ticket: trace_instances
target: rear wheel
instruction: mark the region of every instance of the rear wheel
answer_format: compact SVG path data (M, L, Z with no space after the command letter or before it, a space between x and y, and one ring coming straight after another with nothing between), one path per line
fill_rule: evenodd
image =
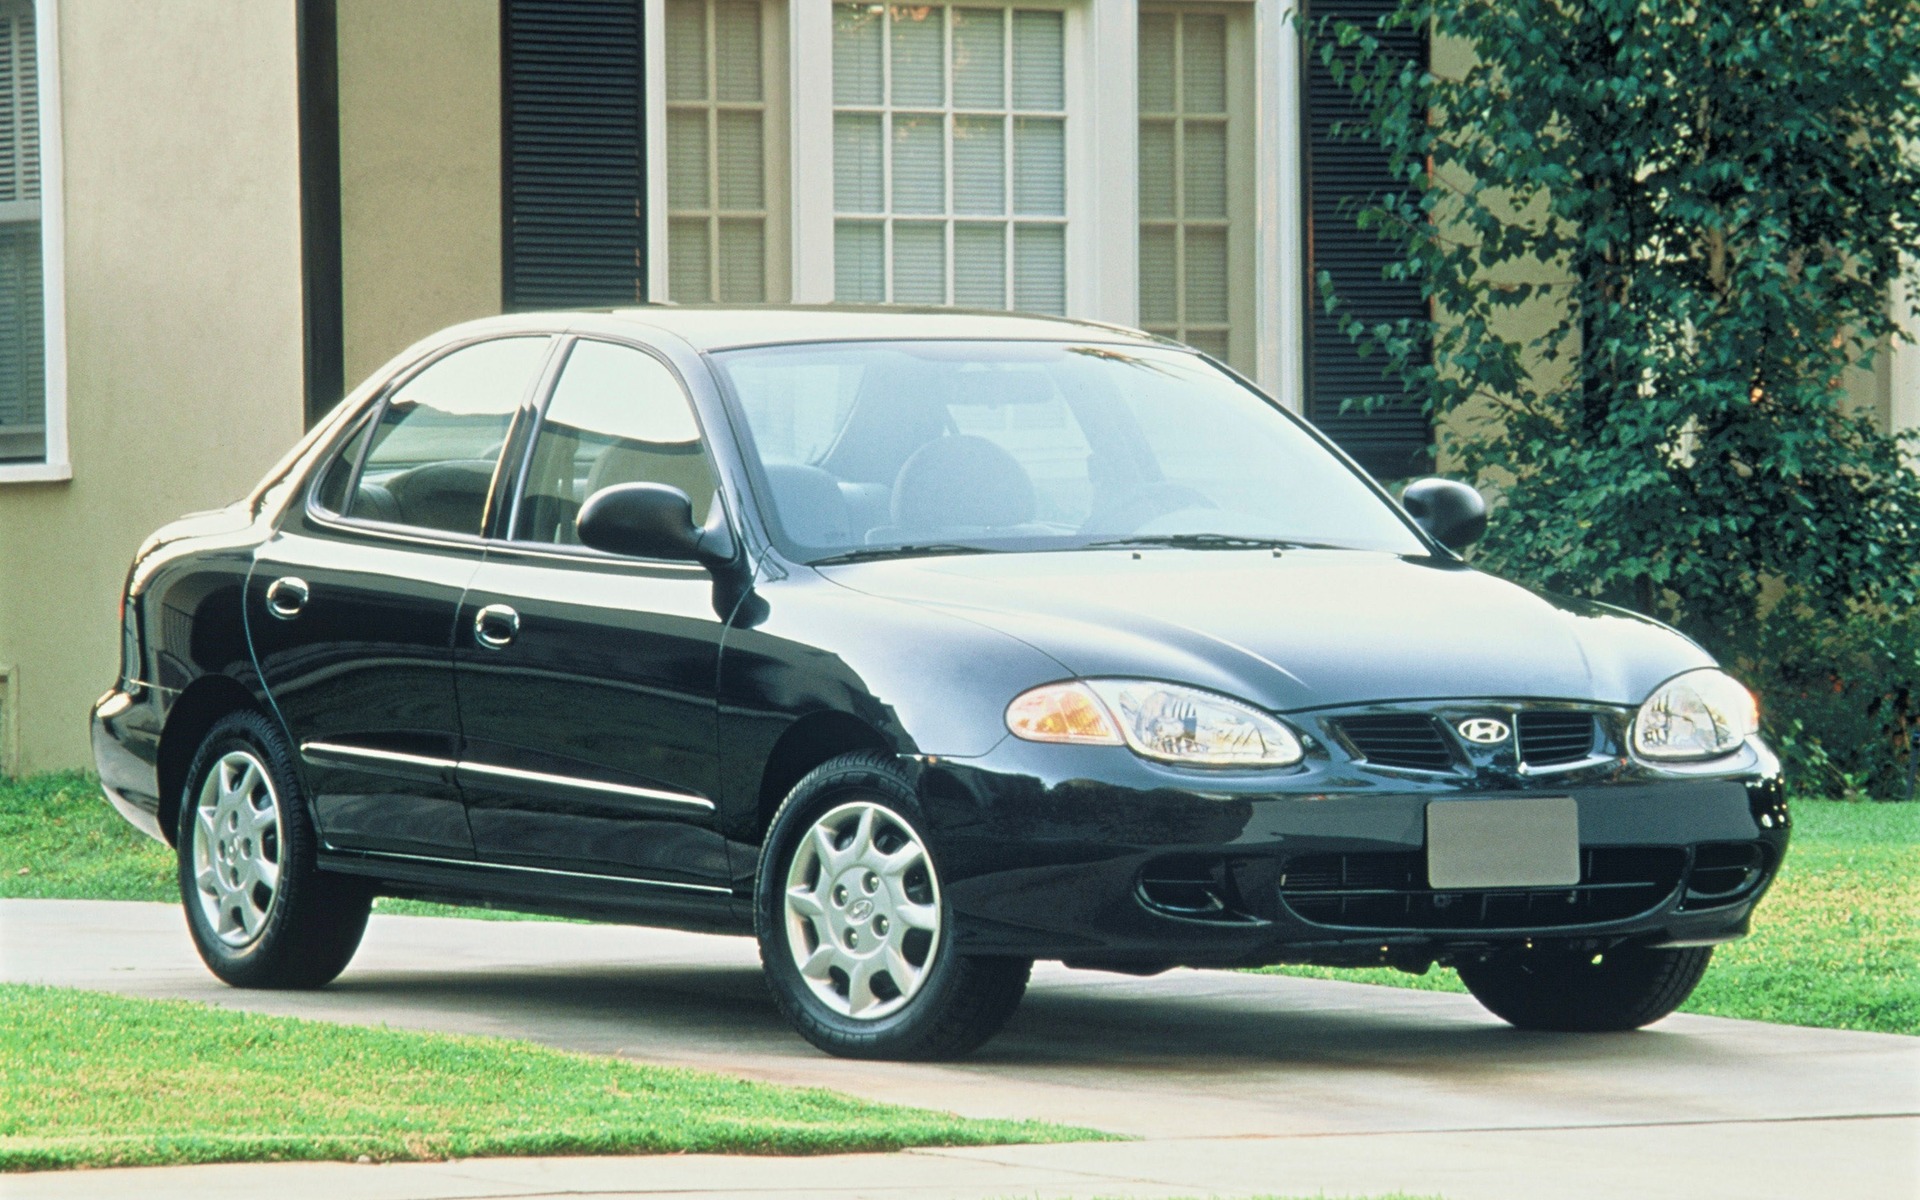
M1528 949L1478 962L1461 962L1457 969L1465 986L1483 1006L1515 1027L1532 1030L1572 1032L1622 1031L1644 1027L1672 1013L1688 998L1704 974L1712 956L1712 946L1671 950L1622 945L1600 952L1578 952L1553 948Z
M860 1058L937 1059L966 1054L1002 1028L1024 994L1031 960L960 955L954 948L936 861L923 836L925 822L912 784L889 756L863 752L836 758L801 779L774 818L763 849L756 889L756 922L764 967L778 1005L802 1035L828 1053Z
M328 983L346 967L358 946L368 919L373 893L362 881L321 873L314 864L317 842L285 739L269 720L255 712L239 712L222 719L209 731L189 769L177 836L179 883L191 933L202 959L216 976L235 987L312 988Z

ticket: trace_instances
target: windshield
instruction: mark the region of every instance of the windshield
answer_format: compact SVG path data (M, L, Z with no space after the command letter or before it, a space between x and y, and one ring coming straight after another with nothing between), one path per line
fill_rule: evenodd
M1422 554L1427 548L1365 482L1271 403L1196 355L1172 349L1043 343L941 341L808 344L740 350L714 356L750 435L748 458L758 458L757 491L782 550L804 561L892 552L1066 549L1108 544L1226 546L1307 544Z

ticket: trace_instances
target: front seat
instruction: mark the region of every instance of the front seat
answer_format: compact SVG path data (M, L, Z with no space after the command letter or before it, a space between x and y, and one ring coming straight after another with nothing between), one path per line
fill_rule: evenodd
M930 535L951 536L1016 526L1032 521L1036 510L1036 494L1031 478L1011 453L988 439L971 435L944 436L919 448L904 463L896 479L891 502L894 528L885 532L893 539L923 538Z

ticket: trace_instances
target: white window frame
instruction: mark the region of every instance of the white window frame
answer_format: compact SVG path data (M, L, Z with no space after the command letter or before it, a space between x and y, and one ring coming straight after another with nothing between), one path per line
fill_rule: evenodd
M1065 77L1069 126L1067 174L1066 315L1133 326L1138 324L1138 0L1009 0L1012 7L1060 9L1065 15ZM1256 154L1251 243L1255 258L1251 298L1254 380L1293 412L1304 412L1306 292L1301 131L1301 68L1295 0L1210 0L1246 4L1251 8L1254 77L1252 103ZM794 304L834 303L833 20L830 0L787 0L787 175L789 296ZM649 166L649 280L653 295L666 296L667 262L663 5L646 5ZM769 180L769 204L777 202L778 188Z
M789 262L798 249L787 223L792 173L787 112L794 95L794 85L789 82L796 61L775 36L789 22L785 11L805 5L809 0L776 0L764 5L763 58L771 67L763 73L763 175L765 296L767 303L782 303L791 296L790 279L795 277ZM667 145L669 104L666 91L666 4L656 2L643 4L644 115L646 190L647 295L657 302L671 297L669 250L670 218ZM712 262L718 263L717 239L711 248Z
M58 482L73 478L68 436L64 224L64 178L61 136L58 0L35 0L34 5L41 172L41 242L43 302L45 455L41 462L0 463L0 483Z

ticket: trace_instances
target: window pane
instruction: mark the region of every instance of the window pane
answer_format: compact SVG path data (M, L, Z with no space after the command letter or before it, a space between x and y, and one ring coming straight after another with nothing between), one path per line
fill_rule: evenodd
M712 300L709 221L704 217L672 219L669 224L669 293L677 300L696 303Z
M894 300L899 303L936 305L947 303L944 223L902 222L894 226Z
M1014 207L1016 213L1036 215L1065 215L1065 160L1064 123L1058 119L1035 118L1017 118L1014 122Z
M1215 14L1186 14L1183 19L1182 39L1183 43L1184 108L1187 113L1217 114L1226 112L1225 62L1226 58L1225 18Z
M373 428L372 421L365 421L339 451L329 465L314 495L320 508L330 513L342 513L348 501L348 490L354 472L363 454Z
M1151 326L1170 326L1176 323L1178 286L1175 243L1176 233L1172 227L1146 227L1141 230L1139 271L1140 289L1140 318L1143 324Z
M998 309L1006 307L1006 230L1003 224L973 224L961 223L954 226L954 303L963 306Z
M757 219L726 219L719 222L719 300L728 303L756 303L766 300L764 223Z
M444 356L408 382L388 401L349 510L349 516L465 534L479 534L494 470L514 415L527 396L546 354L547 337L519 337L479 343Z
M989 215L1003 214L1006 210L1004 118L956 117L954 127L954 209L958 213Z
M0 224L0 461L42 461L46 456L43 290L39 220Z
M573 347L540 428L516 520L516 539L572 544L578 542L575 520L583 502L605 488L639 481L677 487L691 498L697 514L710 506L716 488L689 401L671 372L651 356L631 348L583 340Z
M46 418L44 292L39 199L41 195L37 84L37 47L33 5L17 0L0 8L0 200L9 203L8 219L0 223L0 461L44 461L47 453Z
M1221 229L1188 227L1185 234L1186 318L1188 322L1224 322L1228 320L1227 275L1228 263L1226 231Z
M878 213L885 210L881 129L881 118L875 115L842 113L835 116L835 208L842 212Z
M1184 218L1221 219L1227 217L1227 184L1226 129L1224 123L1216 121L1188 121L1185 126L1184 163Z
M1141 14L1138 54L1138 85L1139 107L1142 112L1165 113L1175 110L1175 16L1169 13L1152 12Z
M1064 228L1058 225L1022 225L1015 228L1014 257L1014 302L1016 309L1060 315L1065 309Z
M955 107L999 109L1005 105L1004 71L1003 12L992 9L955 9L953 15L953 71L954 103Z
M764 156L762 114L756 111L721 111L716 114L718 162L719 207L725 209L760 209L765 205L763 172Z
M666 11L666 94L669 101L685 100L700 101L707 99L706 0L669 0Z
M884 226L876 222L838 221L835 230L836 301L858 303L879 303L885 300Z
M1062 15L1057 12L1017 11L1013 14L1013 101L1016 108L1058 111L1064 109L1064 45Z
M893 10L891 56L891 104L895 106L942 106L945 102L943 9L929 6L895 6Z
M707 208L710 202L706 110L670 112L667 117L669 207L698 209Z
M893 117L893 211L909 213L943 213L946 207L943 118L938 115L898 114Z
M718 100L734 102L757 102L763 99L762 84L761 11L759 3L723 0L715 5L715 81Z
M836 104L879 105L883 102L882 44L884 9L864 4L840 4L835 6L833 69L834 100Z
M1224 361L1228 356L1228 332L1223 330L1190 330L1184 340L1195 348Z
M1139 134L1139 165L1140 215L1143 219L1174 217L1178 165L1176 160L1174 122L1142 120Z

